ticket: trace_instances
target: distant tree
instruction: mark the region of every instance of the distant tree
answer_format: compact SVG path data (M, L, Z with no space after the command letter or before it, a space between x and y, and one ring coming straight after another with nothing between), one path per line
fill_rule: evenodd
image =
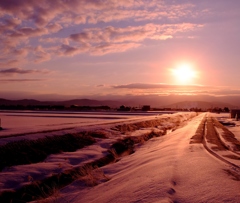
M224 107L224 112L229 112L230 111L228 107Z
M118 110L119 111L130 111L131 109L131 107L127 107L123 105L122 104Z
M212 112L219 113L223 111L222 109L218 107L214 107L212 110Z

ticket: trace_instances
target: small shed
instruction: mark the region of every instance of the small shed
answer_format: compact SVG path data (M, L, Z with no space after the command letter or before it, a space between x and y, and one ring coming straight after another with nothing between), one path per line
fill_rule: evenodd
M150 105L143 105L142 107L142 111L150 111L151 107L150 109Z
M230 114L231 118L234 118L239 119L240 117L240 109L231 109Z

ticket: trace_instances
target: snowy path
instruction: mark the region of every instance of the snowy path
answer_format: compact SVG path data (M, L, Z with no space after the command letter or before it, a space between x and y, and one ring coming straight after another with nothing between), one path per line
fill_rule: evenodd
M233 168L219 160L206 151L202 144L190 144L190 139L195 133L204 115L197 116L186 126L171 133L166 136L158 138L154 138L144 145L140 146L138 150L132 155L122 158L119 162L107 166L102 169L104 173L110 180L93 187L85 187L82 180L76 181L62 190L55 198L62 203L71 202L240 202L240 181L234 180L234 177L229 175L234 172ZM89 177L93 179L98 177ZM99 169L99 174L102 172Z

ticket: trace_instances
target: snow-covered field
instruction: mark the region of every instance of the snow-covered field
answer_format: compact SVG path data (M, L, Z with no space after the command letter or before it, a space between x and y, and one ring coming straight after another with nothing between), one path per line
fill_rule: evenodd
M134 120L141 119L144 117L152 116L153 117L157 115L163 114L163 112L117 112L63 112L35 111L0 111L1 126L5 129L0 132L0 137L17 134L23 134L37 132L47 131L52 130L56 130L73 129L77 127L90 126L94 126L98 124L104 124L117 122L129 120Z
M161 137L155 137L147 141L143 141L134 145L134 153L127 153L115 156L116 160L101 167L89 168L86 175L78 177L73 181L60 189L56 188L52 196L34 202L78 203L83 202L194 202L240 202L240 151L236 148L237 144L225 139L222 133L226 130L211 123L213 118L223 121L234 122L236 127L226 126L239 139L239 123L230 119L227 114L216 114L204 113L200 114L190 113L184 113L144 116L139 116L123 118L104 121L77 126L60 131L54 131L6 137L0 139L0 146L15 140L42 138L47 135L59 135L86 130L105 132L106 138L98 138L96 143L73 152L64 152L50 155L42 162L31 164L7 167L0 172L0 191L17 190L25 185L35 183L55 174L63 173L99 159L105 156L112 145L120 139L131 137L138 137L153 132L160 133ZM228 145L228 149L215 142L211 130L216 129L221 139L221 143ZM20 203L21 200L14 200Z

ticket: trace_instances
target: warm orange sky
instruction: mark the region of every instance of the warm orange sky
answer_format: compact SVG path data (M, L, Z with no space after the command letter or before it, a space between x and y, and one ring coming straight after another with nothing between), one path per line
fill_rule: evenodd
M0 2L0 47L1 51L0 62L0 98L29 98L46 99L83 98L89 97L96 98L103 96L111 98L111 95L157 95L192 94L217 96L222 95L240 95L240 56L240 1L234 0L188 0L151 0L120 0L93 1L85 0L56 1L40 0L9 0Z

